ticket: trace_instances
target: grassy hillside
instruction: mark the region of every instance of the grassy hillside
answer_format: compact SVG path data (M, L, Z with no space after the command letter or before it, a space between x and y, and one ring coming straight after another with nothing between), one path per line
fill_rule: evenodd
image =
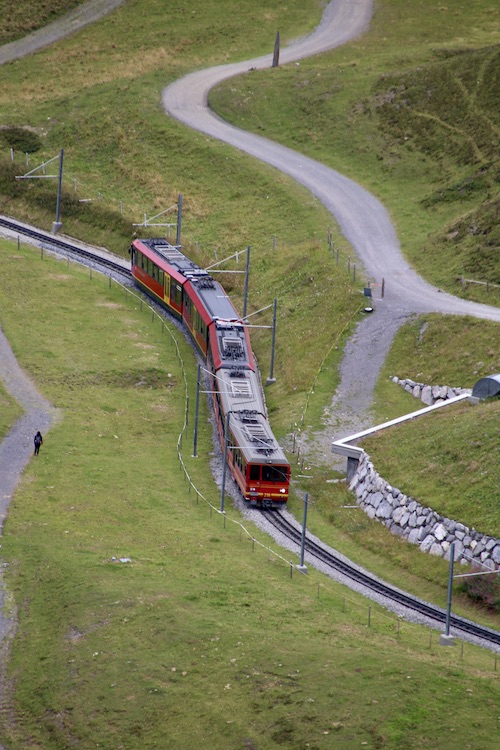
M291 575L288 554L268 552L269 539L252 529L253 539L232 522L239 518L228 502L226 524L190 491L179 469L176 446L185 410L182 368L170 336L133 298L82 268L53 260L14 243L0 242L0 293L4 298L15 284L20 293L2 313L2 323L19 359L45 395L62 410L65 418L46 435L39 458L29 466L9 510L2 542L2 558L10 563L4 573L20 620L8 672L10 695L2 695L1 738L8 750L65 750L69 747L131 750L174 747L261 748L265 750L311 747L326 750L336 744L398 750L402 743L418 749L425 742L440 750L456 747L456 736L473 737L475 746L489 750L497 729L498 680L493 655L471 646L444 650L427 630L406 623L310 570L309 576ZM217 506L218 492L206 467L212 446L203 402L197 460L190 457L190 435L184 439L184 458L199 490ZM386 560L383 572L443 602L446 596L446 562L428 559L413 548L401 552L424 560L440 583L420 583L412 569L401 580L400 564ZM193 351L181 335L178 344L193 404L196 373ZM458 612L471 613L457 590L453 599ZM358 547L367 565L377 561L376 553ZM33 309L44 309L44 318L31 315ZM313 525L319 515L310 508Z
M5 44L23 37L51 22L75 7L83 3L83 0L42 0L24 0L14 3L10 0L0 0L0 17L2 21L0 29L0 44Z
M136 304L82 272L0 243L0 319L23 365L66 416L45 440L40 462L30 468L10 510L1 550L20 625L10 664L12 700L1 714L3 744L10 748L133 750L152 747L283 748L371 747L392 750L430 746L443 750L462 742L489 750L498 731L499 688L492 655L471 647L441 650L426 630L405 625L312 572L301 578L259 546L228 523L227 529L188 490L177 463L175 445L184 413L182 372L169 339ZM0 167L1 210L50 228L56 207L53 181L14 182L11 170L26 171L24 153L8 162L12 139L27 139L31 167L65 149L64 231L125 253L135 223L174 204L180 191L184 196L184 242L201 262L252 245L251 308L258 309L278 298L277 384L266 392L274 429L283 436L300 417L313 380L319 374L306 418L316 425L335 386L343 339L358 315L360 292L344 265L350 249L332 225L341 260L339 267L325 245L329 215L301 188L248 158L168 120L160 109L161 88L187 70L272 50L277 27L285 40L309 31L319 17L321 2L243 0L195 0L191 3L131 0L105 21L38 55L0 68L0 120L5 160ZM463 201L439 199L439 172L446 191L473 172L447 153L438 167L421 149L413 116L411 153L390 116L382 129L380 106L405 70L410 76L396 85L410 87L419 67L458 64L443 48L481 53L496 41L496 7L488 0L456 1L451 12L426 1L410 4L390 0L378 5L371 33L358 42L314 61L250 76L248 123L267 108L262 128L365 182L390 206L407 254L417 258L440 233L461 244L472 243L467 212L483 210L494 185L491 170L485 172L486 187L469 191ZM354 559L406 589L445 606L448 564L403 544L354 508L344 485L329 483L336 473L313 467L300 486L310 492L309 524L314 531ZM498 364L497 327L484 322L464 325L433 317L409 325L397 340L379 388L377 413L388 417L414 408L416 402L387 380L391 374L466 386ZM483 470L490 425L495 446L496 405L480 409L481 427L465 413L454 427L465 453L472 445L475 456L449 456L448 481L463 468L461 485L447 484L451 495L475 477L483 493L496 490ZM212 448L206 420L201 419L200 459L185 458L197 484L216 505L219 497L207 467ZM454 610L495 627L499 619L476 608L454 587ZM269 366L269 334L263 330L252 338L265 377ZM408 484L429 473L400 448ZM190 348L179 340L193 404L195 365ZM486 494L482 522L498 528L498 511ZM240 306L242 286L229 275L223 281ZM227 106L244 107L236 87ZM442 269L443 278L458 272L449 260ZM293 496L289 506L300 516L302 504Z
M13 398L5 390L2 384L0 384L0 439L7 433L12 425L22 414L22 410Z
M495 2L458 3L438 9L428 0L403 11L400 3L390 2L379 4L369 32L358 42L328 54L269 72L255 71L223 84L211 93L210 102L223 116L241 127L264 133L324 162L365 184L387 204L399 229L403 250L420 273L440 288L500 305L500 288L486 297L484 288L469 286L465 293L460 282L461 277L500 284L500 262L498 220L500 200L498 135L499 131L498 86L500 51L492 20L499 17ZM401 39L407 40L402 50Z

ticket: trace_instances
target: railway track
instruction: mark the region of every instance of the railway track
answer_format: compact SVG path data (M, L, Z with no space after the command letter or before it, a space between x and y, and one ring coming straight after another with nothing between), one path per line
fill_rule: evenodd
M0 229L4 229L11 237L18 237L47 250L68 255L82 262L96 266L100 266L107 271L111 271L124 277L130 282L132 278L129 262L102 249L90 247L69 239L57 236L26 224L4 216L0 216Z
M345 579L365 588L388 601L394 603L420 618L425 618L439 628L445 624L446 618L446 612L442 609L399 590L368 574L319 544L306 534L305 549L308 553L333 571L341 574ZM486 645L494 651L500 651L500 632L482 626L478 624L455 615L450 616L450 625L452 634L461 637L467 636L480 641L482 646ZM270 524L278 531L300 547L301 541L301 530L285 518L281 512L263 511Z
M444 626L446 618L445 611L397 589L371 576L306 536L305 549L308 553L330 569L342 575L346 581L363 587L384 600L405 609L414 616L424 618L438 628ZM0 216L0 227L7 231L12 238L18 237L51 251L68 255L78 261L94 267L102 267L103 272L111 272L119 275L131 283L132 279L129 262L100 249L60 237L7 217ZM454 634L471 639L500 653L500 632L488 628L452 614L450 624ZM301 530L288 521L279 511L263 511L269 523L289 540L300 546L301 540Z

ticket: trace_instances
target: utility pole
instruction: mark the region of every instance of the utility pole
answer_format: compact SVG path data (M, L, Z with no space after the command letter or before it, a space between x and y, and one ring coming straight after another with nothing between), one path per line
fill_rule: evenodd
M300 564L296 566L297 570L303 573L307 573L308 569L304 562L305 543L306 533L307 514L308 504L308 494L306 493L304 497L304 504L303 521L301 537L300 562Z
M179 194L178 199L178 215L177 219L176 238L176 246L180 246L181 236L182 214L182 210L183 198L182 194Z
M62 147L60 151L59 162L58 187L56 210L56 218L52 225L52 233L55 234L60 230L62 226L62 222L60 220L61 198L62 187L63 165L64 150Z

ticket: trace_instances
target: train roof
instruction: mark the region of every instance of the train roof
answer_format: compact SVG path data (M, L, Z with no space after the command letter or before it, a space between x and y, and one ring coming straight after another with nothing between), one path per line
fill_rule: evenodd
M225 368L217 371L218 387L225 414L230 413L230 428L247 461L283 465L289 463L273 434L266 416L265 407L261 386L258 376L251 370L235 367L231 369Z
M248 330L243 324L238 321L226 321L218 319L209 331L211 346L215 369L217 370L222 367L248 367L254 371L255 365L249 339Z
M133 241L134 246L142 252L146 250L149 257L153 254L159 262L159 266L172 275L179 281L191 284L188 288L194 290L208 313L213 320L218 319L230 321L240 320L240 317L223 288L210 274L184 255L176 246L170 244L165 238L147 238Z

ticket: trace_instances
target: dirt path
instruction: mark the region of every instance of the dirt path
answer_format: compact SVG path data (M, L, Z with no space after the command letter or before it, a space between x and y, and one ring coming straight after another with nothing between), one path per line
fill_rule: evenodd
M33 438L38 429L45 437L51 425L60 417L58 412L38 391L19 365L3 331L0 326L0 378L9 392L24 409L25 413L16 423L4 439L0 443L0 539L3 535L3 527L9 505L15 489L24 470L33 455ZM3 570L0 566L0 705L5 711L8 704L8 684L5 678L5 659L11 638L14 633L16 621L15 612L6 606L6 591L3 578ZM39 457L35 460L43 460L43 445ZM1 744L0 750L4 750Z

